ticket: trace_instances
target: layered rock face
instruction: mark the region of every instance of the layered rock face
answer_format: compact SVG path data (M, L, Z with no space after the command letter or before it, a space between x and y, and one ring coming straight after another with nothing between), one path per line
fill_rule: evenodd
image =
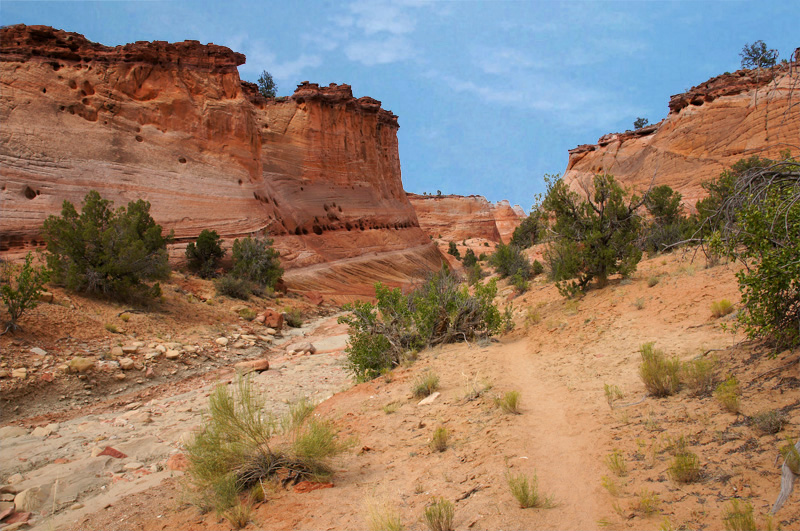
M697 200L705 195L700 183L714 179L725 169L744 157L755 155L766 157L779 157L781 151L788 149L797 157L800 146L800 66L797 62L777 66L771 70L743 70L715 77L683 94L673 95L669 102L670 114L658 124L635 131L602 136L596 145L582 145L570 151L565 179L574 185L600 172L610 173L627 186L643 191L651 184L666 184L683 193L685 204L692 209Z
M496 242L508 243L514 231L526 215L519 206L511 207L508 201L501 201L494 205L481 196L460 196L456 195L426 196L408 193L408 196L417 214L421 228L431 237L451 241L460 241L473 238L478 238Z
M64 199L78 205L91 188L120 205L139 198L150 201L152 217L168 231L173 229L177 243L170 253L179 262L186 244L206 228L217 230L230 245L234 237L269 233L281 253L290 288L370 295L373 281L403 282L419 270L434 269L442 263L438 252L423 232L402 187L397 142L397 117L380 108L380 102L370 98L355 99L348 85L324 87L304 82L292 97L266 101L252 84L240 81L237 68L246 58L224 47L190 41L180 43L140 42L111 48L90 42L80 35L43 26L16 26L2 28L0 67L2 78L0 153L1 194L0 251L15 252L41 243L38 230L47 215L59 213ZM381 264L390 257L396 264L389 275Z

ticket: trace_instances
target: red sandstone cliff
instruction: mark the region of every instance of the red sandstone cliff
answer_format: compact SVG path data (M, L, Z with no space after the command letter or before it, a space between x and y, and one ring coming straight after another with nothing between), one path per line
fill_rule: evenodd
M397 118L372 98L354 98L348 85L301 84L292 97L266 101L251 84L240 81L237 68L246 58L224 47L190 41L180 43L142 42L112 48L88 41L83 36L42 26L3 27L0 42L1 95L0 100L0 176L0 250L15 251L37 244L39 227L48 215L59 213L63 199L79 204L88 190L95 189L120 205L140 197L151 202L151 214L167 230L174 230L178 242L171 255L180 261L185 244L206 228L216 229L230 244L235 237L268 231L282 255L288 284L295 289L370 295L374 281L401 283L420 271L438 268L441 256L422 229L402 187L397 142Z
M654 178L654 185L666 184L681 192L687 205L691 207L705 194L699 184L719 176L720 172L742 158L751 156L778 157L781 151L789 149L796 157L800 152L800 64L792 63L778 66L772 70L744 70L715 77L685 93L672 96L669 103L670 114L659 123L639 130L602 136L596 145L582 145L570 151L565 179L573 183L580 179L586 179L599 172L610 172L626 185L645 190Z
M409 193L408 197L417 214L420 226L426 233L434 238L450 241L461 241L466 239L475 238L507 243L525 215L518 206L513 208L505 200L494 205L481 196L460 196L456 195L426 196Z

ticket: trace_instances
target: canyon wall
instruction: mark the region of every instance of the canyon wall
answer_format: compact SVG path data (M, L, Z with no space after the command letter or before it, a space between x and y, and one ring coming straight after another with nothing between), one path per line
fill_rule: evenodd
M491 203L481 196L469 196L447 195L436 196L420 195L409 193L408 197L417 214L420 226L426 233L434 238L449 241L461 241L472 238L479 238L499 243L508 243L514 231L526 214L519 206L511 207L508 201L501 201L496 204Z
M744 157L755 155L774 158L787 149L795 156L800 155L800 63L781 64L772 69L746 70L723 74L670 99L668 116L657 124L634 131L605 135L594 145L582 145L569 151L569 161L564 178L574 186L600 172L611 173L625 185L643 191L652 183L656 185L666 184L683 193L685 204L691 209L697 201L705 195L700 183L717 178L722 171Z
M59 213L64 199L78 205L91 188L120 205L141 198L150 202L153 218L177 238L170 257L180 263L185 245L206 228L217 230L229 246L236 237L268 233L281 253L289 288L369 296L375 281L402 283L418 273L438 268L442 258L420 226L402 187L397 140L398 118L370 97L354 98L348 85L319 86L304 81L290 98L264 99L253 84L240 81L237 67L246 57L220 46L189 41L179 43L141 42L111 48L86 40L83 36L42 26L3 27L0 42L0 119L3 125L0 131L0 250L11 255L40 244L39 228L48 215Z

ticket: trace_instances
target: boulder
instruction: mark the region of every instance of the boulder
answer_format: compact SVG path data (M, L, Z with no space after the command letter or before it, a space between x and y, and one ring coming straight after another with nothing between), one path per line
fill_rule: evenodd
M263 317L263 322L264 326L278 330L281 330L283 327L284 319L282 314L274 310L268 309L261 313L259 317Z
M48 355L46 351L38 347L30 348L30 352L35 355L39 356L43 356Z
M77 373L83 373L87 372L91 370L95 367L95 361L89 358L79 356L74 358L68 363L70 372Z
M269 369L269 361L266 359L259 359L255 360L249 360L236 363L234 366L235 369L244 373L254 372L260 372L265 371Z
M27 368L16 368L11 371L11 374L12 378L19 379L26 379L27 377Z
M118 359L121 370L130 370L134 368L134 361L130 358L125 357Z
M14 500L15 510L18 512L33 512L39 509L47 498L48 494L38 487L33 487L24 490L17 494Z
M220 337L215 340L215 343L220 346L225 346L227 345L229 340L228 339L227 337Z
M23 436L28 434L28 430L21 427L11 425L13 426L7 426L0 428L0 440L8 438Z
M165 355L166 359L173 360L178 359L181 355L180 351L171 349L166 351Z
M50 292L43 291L38 294L38 297L37 297L40 302L49 303L53 303L54 299L54 295Z
M185 471L188 467L188 460L183 453L178 453L173 455L166 461L166 468L170 470L177 471Z

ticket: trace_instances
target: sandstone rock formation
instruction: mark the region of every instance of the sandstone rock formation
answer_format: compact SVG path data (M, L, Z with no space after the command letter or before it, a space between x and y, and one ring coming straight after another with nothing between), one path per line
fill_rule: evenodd
M171 250L172 260L181 261L185 245L206 228L216 229L230 245L237 236L269 233L280 252L291 289L370 294L375 281L403 282L419 270L436 269L441 263L440 255L423 232L402 187L397 142L398 119L373 98L354 98L348 85L319 86L305 81L290 98L264 99L253 84L240 81L237 68L246 58L224 47L192 41L178 43L140 42L112 48L91 42L80 35L42 26L17 25L2 29L0 52L2 95L0 102L0 173L3 183L0 192L0 251L17 252L40 244L39 227L48 215L59 213L64 199L78 205L91 188L120 205L141 198L151 202L151 215L167 230L174 230L177 244Z
M685 93L672 96L669 103L669 116L657 124L637 130L602 136L596 145L582 145L570 150L565 179L574 184L599 172L611 173L626 185L644 191L651 184L666 184L683 193L685 204L691 208L704 194L700 183L718 177L721 171L742 158L751 156L778 157L781 151L788 149L796 156L800 154L800 65L796 62L777 66L771 70L742 70L717 76Z
M500 243L508 243L514 231L526 214L519 206L511 207L508 201L504 200L494 205L481 196L462 196L454 195L428 196L409 193L408 196L417 214L420 226L426 233L434 238L450 241L460 241L472 238L478 238Z

